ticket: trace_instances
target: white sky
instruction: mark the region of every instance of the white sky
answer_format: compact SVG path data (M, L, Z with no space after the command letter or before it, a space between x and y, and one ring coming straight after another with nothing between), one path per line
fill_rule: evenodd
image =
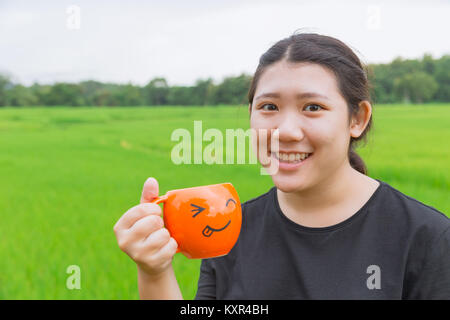
M387 62L398 56L409 58L420 58L426 52L438 57L450 52L450 0L398 1L307 1L279 0L275 1L259 0L171 0L149 1L130 0L126 1L110 0L70 0L40 1L0 0L0 71L11 74L14 81L28 85L34 82L51 83L58 81L72 82L91 79L107 82L145 84L155 76L164 76L170 85L193 85L197 79L210 77L219 82L226 76L234 76L244 72L252 74L256 68L259 58L271 45L300 28L336 37L355 49L364 62ZM72 4L80 8L79 21L75 13L66 12Z

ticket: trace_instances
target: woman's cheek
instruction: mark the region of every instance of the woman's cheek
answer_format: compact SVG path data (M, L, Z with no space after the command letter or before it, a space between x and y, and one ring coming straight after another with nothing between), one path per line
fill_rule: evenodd
M251 141L252 145L252 149L256 153L256 157L258 162L263 165L267 165L270 157L268 153L271 147L270 143L271 135L271 130L270 123L266 120L262 119L257 116L253 118L253 114L250 123L250 127L252 132Z
M261 118L256 117L250 121L250 128L255 132L253 133L257 135L258 140L265 140L265 144L269 146L270 142L271 136L273 132L277 127L276 121L273 119Z
M275 117L263 117L256 112L251 116L250 123L250 127L253 129L269 129L274 128L276 122L274 118Z
M309 137L315 151L317 151L317 155L322 155L316 158L322 165L328 168L333 167L330 160L337 164L342 162L338 160L346 156L347 147L346 145L345 130L331 120L325 120L320 123L316 123L315 127L311 127Z

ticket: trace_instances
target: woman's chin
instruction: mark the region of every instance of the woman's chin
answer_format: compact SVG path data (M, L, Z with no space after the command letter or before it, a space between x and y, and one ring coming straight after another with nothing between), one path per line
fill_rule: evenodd
M283 192L288 193L299 191L303 189L304 187L304 183L300 182L298 178L292 177L291 178L283 177L272 176L272 179L276 187Z

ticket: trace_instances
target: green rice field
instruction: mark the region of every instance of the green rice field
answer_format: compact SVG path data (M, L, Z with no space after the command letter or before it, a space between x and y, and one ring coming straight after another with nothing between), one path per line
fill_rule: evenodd
M244 202L265 192L273 185L270 177L259 173L260 167L255 164L209 164L175 165L171 160L171 150L177 142L171 141L171 133L178 128L185 128L193 132L194 120L202 120L203 129L216 128L224 133L227 128L250 128L247 106L205 107L136 107L102 108L74 107L0 108L0 299L138 299L136 264L118 248L112 227L124 212L138 203L143 183L150 175L159 180L160 195L169 190L225 182L232 182ZM450 211L450 104L428 104L424 105L376 105L373 111L374 121L367 145L357 150L367 164L370 176L384 181L406 194L449 215ZM195 296L199 274L200 260L191 260L177 253L174 259L174 268L184 299L191 299ZM65 272L70 265L79 265L81 273L81 289L69 290L65 284L69 274Z

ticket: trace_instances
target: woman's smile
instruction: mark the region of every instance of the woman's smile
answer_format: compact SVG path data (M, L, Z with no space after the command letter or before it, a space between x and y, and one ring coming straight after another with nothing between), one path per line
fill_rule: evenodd
M291 151L293 152L286 152L281 151L277 152L272 152L272 155L276 157L279 161L289 163L296 163L302 161L310 156L312 153L297 152Z
M278 162L278 167L279 169L288 171L295 170L300 167L304 165L307 160L314 154L312 153L305 153L291 152L287 153L283 152L271 152L270 156L273 160Z

